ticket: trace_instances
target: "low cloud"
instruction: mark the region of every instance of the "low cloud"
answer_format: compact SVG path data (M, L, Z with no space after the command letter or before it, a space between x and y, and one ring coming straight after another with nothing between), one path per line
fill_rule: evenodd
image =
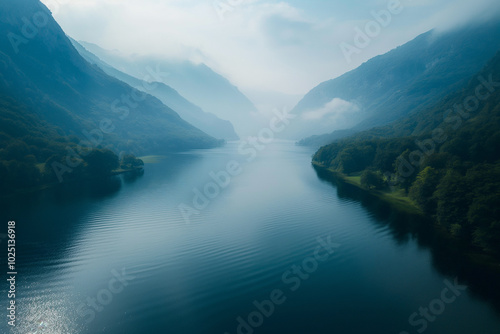
M320 120L337 121L345 118L350 117L354 114L359 112L360 108L357 104L346 101L339 98L334 98L329 102L319 109L307 112L302 115L302 118L305 120L315 121Z
M107 49L116 49L129 54L155 54L163 57L188 59L204 63L223 75L243 90L277 91L288 94L304 94L323 81L332 79L358 66L372 57L386 52L433 28L440 27L447 28L489 18L500 13L500 1L496 0L401 0L405 8L377 38L348 64L338 45L343 42L351 42L355 34L355 27L362 26L372 19L371 11L386 10L389 0L323 1L273 0L220 0L229 10L225 12L223 21L214 6L214 1L182 0L41 0L53 8L55 3L59 3L55 17L68 34L78 40L93 42ZM318 117L314 112L307 117Z

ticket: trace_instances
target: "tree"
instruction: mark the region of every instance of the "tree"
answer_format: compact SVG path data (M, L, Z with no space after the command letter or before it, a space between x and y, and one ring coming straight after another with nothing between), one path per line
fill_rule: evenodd
M116 154L109 150L105 149L95 149L87 155L84 159L86 166L85 170L86 170L88 176L93 177L103 177L111 175L112 171L119 167L119 163L118 158Z
M14 161L15 160L8 162L7 166L8 174L8 184L13 188L26 188L33 187L39 184L41 174L39 170L35 165L24 162Z
M411 153L409 149L407 149L398 157L394 163L394 167L397 180L400 185L405 189L406 193L408 193L409 189L416 177L417 171L416 167L412 165L409 161L411 161L410 157Z
M417 176L416 180L411 187L409 192L409 196L415 201L424 212L428 214L432 214L435 210L436 206L436 202L434 197L434 193L439 183L439 172L435 169L431 167L427 167L420 172Z
M436 213L438 222L449 230L452 225L457 224L461 226L464 234L467 235L469 231L463 229L467 226L467 215L470 203L470 196L465 179L461 174L454 170L449 169L446 174L439 184L435 193L437 201L437 209ZM456 225L453 229L457 230Z
M374 189L379 190L384 188L385 184L385 182L382 176L379 172L375 172L368 170L366 170L362 173L360 181L362 186L368 189Z
M473 235L473 242L487 252L500 255L500 165L483 164L475 167L467 172L466 179L471 193L471 204L469 208L467 217L470 224L474 230Z
M335 159L334 164L335 168L344 173L350 173L362 171L368 167L373 161L375 153L374 143L369 142L364 144L356 143L352 144L341 150Z
M144 162L140 159L136 158L134 155L130 154L125 154L127 155L124 155L120 163L120 167L125 170L129 169L133 169L140 168L144 166Z

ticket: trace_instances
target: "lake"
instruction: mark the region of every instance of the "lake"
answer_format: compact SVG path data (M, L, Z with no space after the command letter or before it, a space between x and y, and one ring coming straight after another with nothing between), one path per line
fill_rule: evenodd
M497 275L468 262L460 251L451 251L432 231L424 219L396 212L376 199L348 185L332 183L311 166L312 151L285 141L276 141L254 154L240 154L237 143L228 143L224 148L167 155L158 163L146 165L144 176L120 176L108 181L77 187L65 184L39 193L3 201L0 213L4 234L9 220L16 220L17 260L16 305L17 325L10 333L82 334L111 333L255 334L286 333L315 334L351 333L411 334L415 333L500 334L499 281ZM0 328L2 333L8 332L7 321L3 318ZM1 307L7 307L6 298L2 297ZM8 294L4 283L1 296Z

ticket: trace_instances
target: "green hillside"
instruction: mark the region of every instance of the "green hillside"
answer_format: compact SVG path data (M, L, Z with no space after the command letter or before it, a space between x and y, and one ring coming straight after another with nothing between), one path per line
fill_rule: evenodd
M347 131L334 130L348 130L357 132L384 125L410 115L424 107L430 107L439 102L443 97L463 87L471 77L481 70L500 48L500 21L493 20L489 22L468 26L445 32L430 31L387 53L371 59L357 68L335 79L324 82L313 89L294 108L293 113L304 116L312 111L324 109L332 99L341 99L355 106L357 110L347 111L342 119L335 117L337 110L332 110L321 118L312 120L304 119L297 123L297 129L290 129L296 134L295 139L313 135L321 135L304 141L300 144L319 147L344 136ZM344 123L353 125L345 127Z
M461 90L448 96L437 104L387 126L366 131L323 147L318 150L313 159L314 163L347 175L361 175L360 182L364 188L393 193L401 189L428 215L433 216L442 228L446 229L454 238L471 244L491 254L500 256L500 52Z
M0 180L2 193L9 193L16 189L34 187L49 182L89 176L93 171L107 173L118 164L117 154L144 154L177 151L198 148L209 148L217 146L223 142L206 134L185 121L176 113L156 98L139 91L108 75L82 58L43 4L36 0L8 0L0 2L0 124ZM107 167L99 170L99 164Z

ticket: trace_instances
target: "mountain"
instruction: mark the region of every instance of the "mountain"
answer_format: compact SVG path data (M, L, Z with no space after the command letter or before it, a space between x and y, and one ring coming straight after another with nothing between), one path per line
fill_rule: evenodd
M315 135L299 140L297 143L298 146L306 146L310 147L319 148L322 146L327 145L337 140L356 134L358 131L351 129L347 129L343 130L337 130L332 132L332 133L320 135Z
M43 170L37 167L40 162L45 162L57 155L62 157L67 154L66 147L75 145L71 140L60 135L61 130L42 120L32 111L18 101L0 93L0 196L12 193L16 189L33 187L41 183ZM48 172L49 178L53 181L55 176L49 169Z
M307 94L291 112L300 116L300 122L291 125L288 135L297 138L328 133L337 130L351 129L358 131L385 124L409 114L419 108L432 105L442 96L452 92L465 83L491 59L500 47L500 21L491 22L468 26L445 32L430 31L419 36L413 40L383 55L373 58L354 70L332 80L322 83ZM329 136L310 139L302 143L322 144L339 137L339 133L334 133Z
M418 142L425 141L430 148L432 142L434 147L431 151L438 152L442 150L451 151L455 154L462 157L463 161L494 162L500 160L500 50L487 64L483 69L458 90L441 98L440 101L429 107L424 107L412 114L384 126L375 127L338 140L321 148L315 156L314 160L326 166L340 166L342 158L341 150L350 146L362 146L367 143L378 142L384 145L392 142L405 141L404 148L381 148L371 153L386 156L381 160L394 160L398 155L392 158L390 152L411 149L420 149ZM358 172L366 168L363 163L352 163L354 169L344 170L348 172ZM384 166L389 170L393 170L393 161L386 162L376 166L379 170ZM367 155L362 158L371 160Z
M128 56L116 51L106 50L95 44L80 41L81 45L108 64L125 73L145 81L154 81L161 82L173 88L188 100L200 107L205 111L213 114L220 118L231 122L239 136L254 134L256 130L260 129L254 116L257 110L251 101L235 86L231 82L202 63L196 64L189 61L167 60L159 57L147 56Z
M312 160L317 164L345 174L361 176L361 185L369 189L377 189L384 192L390 191L392 196L401 196L401 190L427 215L434 218L442 229L452 237L494 256L500 258L500 52L461 89L444 97L436 104L388 125L368 130L320 148ZM384 189L390 186L392 190Z
M204 112L201 108L190 102L180 95L177 91L161 82L146 82L122 72L116 69L103 61L89 51L74 39L70 38L74 46L83 58L84 58L90 63L97 66L107 74L118 79L139 90L143 91L156 97L165 104L177 112L186 121L213 137L228 140L237 140L239 139L232 125L229 121L222 120L213 114Z
M152 96L143 93L116 79L109 76L83 59L52 17L50 11L40 2L35 0L7 1L0 3L2 14L0 18L0 89L3 94L19 101L36 114L39 119L60 129L60 135L73 135L90 142L99 147L107 147L116 152L122 151L141 153L184 150L194 148L207 148L217 146L220 142L181 119L179 115Z

